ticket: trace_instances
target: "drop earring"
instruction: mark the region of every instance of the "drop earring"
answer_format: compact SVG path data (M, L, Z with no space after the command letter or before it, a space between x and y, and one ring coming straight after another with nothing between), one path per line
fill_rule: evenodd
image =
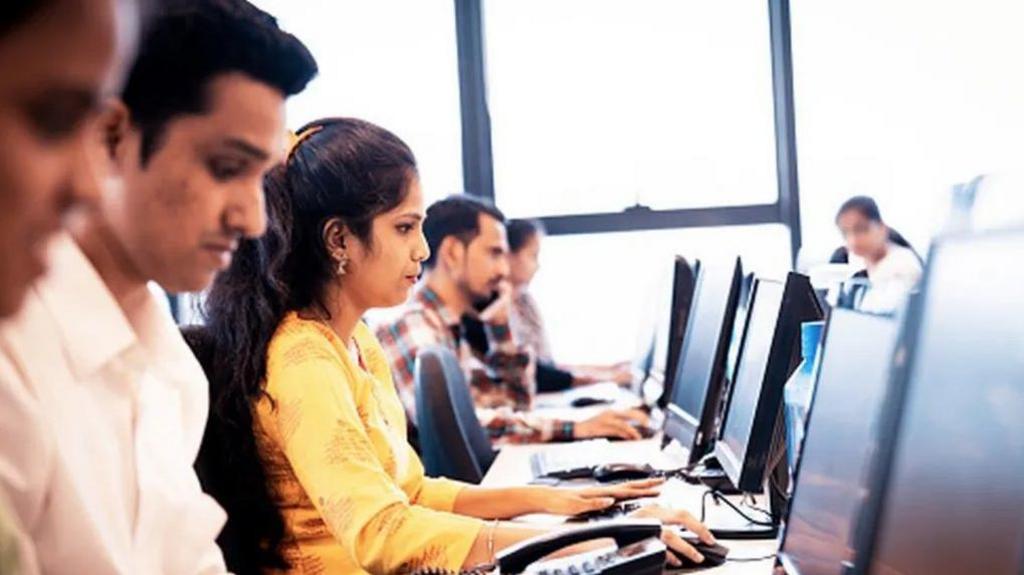
M340 277L346 275L347 271L347 266L349 262L348 256L343 253L338 256L336 271L336 275Z

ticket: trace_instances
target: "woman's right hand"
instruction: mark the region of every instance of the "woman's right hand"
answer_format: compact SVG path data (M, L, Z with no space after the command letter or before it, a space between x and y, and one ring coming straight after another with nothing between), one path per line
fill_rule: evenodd
M649 417L641 411L633 409L624 411L606 410L595 416L574 424L574 437L578 439L605 437L629 440L639 440L644 437L634 425L649 426Z
M642 508L630 514L631 517L640 518L654 518L660 520L666 527L662 528L661 540L670 548L698 563L703 562L704 558L693 546L682 538L676 531L668 526L673 525L680 526L697 535L702 542L713 545L717 542L709 529L688 512L679 510L674 510L655 505L650 505ZM665 559L669 565L677 566L681 564L672 552L668 552Z

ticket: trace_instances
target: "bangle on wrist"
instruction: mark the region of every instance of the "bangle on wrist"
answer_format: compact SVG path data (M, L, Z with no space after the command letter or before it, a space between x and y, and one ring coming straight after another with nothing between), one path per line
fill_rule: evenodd
M495 519L492 523L487 539L487 554L489 558L489 562L494 563L495 559L495 553L494 544L495 532L499 524L499 520Z

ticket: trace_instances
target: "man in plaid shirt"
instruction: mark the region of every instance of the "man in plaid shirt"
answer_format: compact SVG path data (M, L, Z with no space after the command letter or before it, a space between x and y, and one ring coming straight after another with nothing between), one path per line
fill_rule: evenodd
M508 321L512 293L508 278L508 251L503 214L492 205L465 195L457 195L437 202L428 209L424 230L431 253L423 282L398 319L378 327L377 335L389 359L395 383L411 421L416 421L413 365L419 350L432 345L443 345L457 355L470 385L479 418L495 441L520 443L570 440L588 437L617 437L625 439L640 439L641 435L631 423L646 424L646 416L636 411L621 412L608 410L590 419L574 422L538 417L529 413L535 385L535 364L529 353L513 341ZM464 314L475 314L484 324L489 345L487 355L475 353L463 336L461 319Z

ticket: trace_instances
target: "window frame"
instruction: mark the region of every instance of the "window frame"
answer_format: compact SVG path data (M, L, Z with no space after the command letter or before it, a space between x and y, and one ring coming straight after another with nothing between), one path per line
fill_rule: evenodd
M791 257L794 264L801 245L801 236L791 49L789 0L766 0L769 5L769 18L778 196L775 203L687 209L657 210L642 206L629 207L619 212L544 216L539 218L545 225L549 234L554 235L701 227L767 224L779 223L786 226L790 233ZM495 197L493 156L490 115L487 98L483 0L454 0L456 27L462 127L463 173L466 192L493 201Z

